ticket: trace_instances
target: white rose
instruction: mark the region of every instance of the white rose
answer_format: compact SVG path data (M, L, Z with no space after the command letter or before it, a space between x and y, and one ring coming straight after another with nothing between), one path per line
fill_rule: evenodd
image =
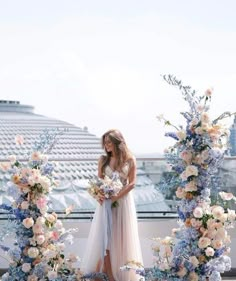
M22 271L26 273L27 272L29 272L31 268L31 264L29 263L24 263L22 266Z
M31 218L28 218L24 219L22 223L23 223L24 226L29 229L30 228L34 225L34 220Z
M214 250L212 247L207 247L205 251L206 255L206 256L210 257L214 256L215 251Z

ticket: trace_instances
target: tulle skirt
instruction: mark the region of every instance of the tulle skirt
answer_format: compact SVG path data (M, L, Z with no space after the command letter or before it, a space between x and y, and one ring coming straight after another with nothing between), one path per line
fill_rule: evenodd
M121 271L120 268L130 261L134 261L143 264L139 238L135 206L132 192L131 190L128 194L119 200L119 206L112 208L112 229L110 242L108 248L110 252L110 258L113 275L116 281L135 281L144 280L132 270L126 271ZM91 226L86 248L85 254L82 260L82 270L86 273L90 273L98 271L98 263L103 255L101 252L103 240L103 226L104 226L102 213L104 208L98 204Z

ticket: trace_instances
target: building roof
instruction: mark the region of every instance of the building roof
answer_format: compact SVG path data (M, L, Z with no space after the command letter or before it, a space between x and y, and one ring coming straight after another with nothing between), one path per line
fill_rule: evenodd
M76 210L93 210L96 204L95 200L90 196L86 190L88 180L97 174L97 161L99 157L103 152L99 138L89 132L87 128L81 128L67 122L40 115L34 113L34 108L31 106L22 105L17 101L0 101L0 161L6 161L10 155L16 155L18 159L24 159L25 155L30 152L35 141L45 129L50 130L56 129L63 130L63 134L59 136L52 150L49 155L49 160L58 162L55 169L60 181L60 185L49 195L54 210L63 210L70 205L73 204ZM155 188L151 180L140 172L137 177L137 186L134 194L137 207L141 210L154 210L165 211L169 209L162 195ZM9 181L9 175L0 170L0 203L8 203L12 200L7 194L7 187L6 182ZM20 148L15 142L15 135L20 135L24 136L24 145Z

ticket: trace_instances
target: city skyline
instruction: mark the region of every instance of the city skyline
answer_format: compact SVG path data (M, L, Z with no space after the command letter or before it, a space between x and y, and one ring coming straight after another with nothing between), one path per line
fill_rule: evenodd
M165 83L161 75L171 73L202 94L208 86L214 88L211 111L213 117L217 117L224 111L235 112L236 74L235 70L236 60L236 20L234 14L236 6L235 1L226 1L227 5L219 1L199 1L193 4L186 1L167 1L122 1L118 3L107 1L91 2L77 1L55 1L35 3L27 1L0 2L0 34L2 41L0 48L0 85L1 99L18 100L23 104L35 106L35 113L66 121L82 128L87 126L90 133L99 137L109 128L117 128L122 131L131 150L137 153L162 153L165 147L173 143L163 135L168 130L155 118L162 113L175 124L185 124L179 113L187 109L179 91ZM233 118L226 122L232 125Z

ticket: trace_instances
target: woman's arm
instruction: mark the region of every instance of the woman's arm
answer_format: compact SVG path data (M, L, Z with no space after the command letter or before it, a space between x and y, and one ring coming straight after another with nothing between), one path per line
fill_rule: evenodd
M100 178L104 178L104 175L102 169L102 165L104 161L104 156L103 155L99 158L98 163L98 177Z
M129 172L128 179L129 180L127 185L119 192L117 196L113 196L112 198L112 202L113 202L121 198L127 194L128 194L128 192L134 188L136 181L136 162L134 158L133 157L130 161L130 168Z

